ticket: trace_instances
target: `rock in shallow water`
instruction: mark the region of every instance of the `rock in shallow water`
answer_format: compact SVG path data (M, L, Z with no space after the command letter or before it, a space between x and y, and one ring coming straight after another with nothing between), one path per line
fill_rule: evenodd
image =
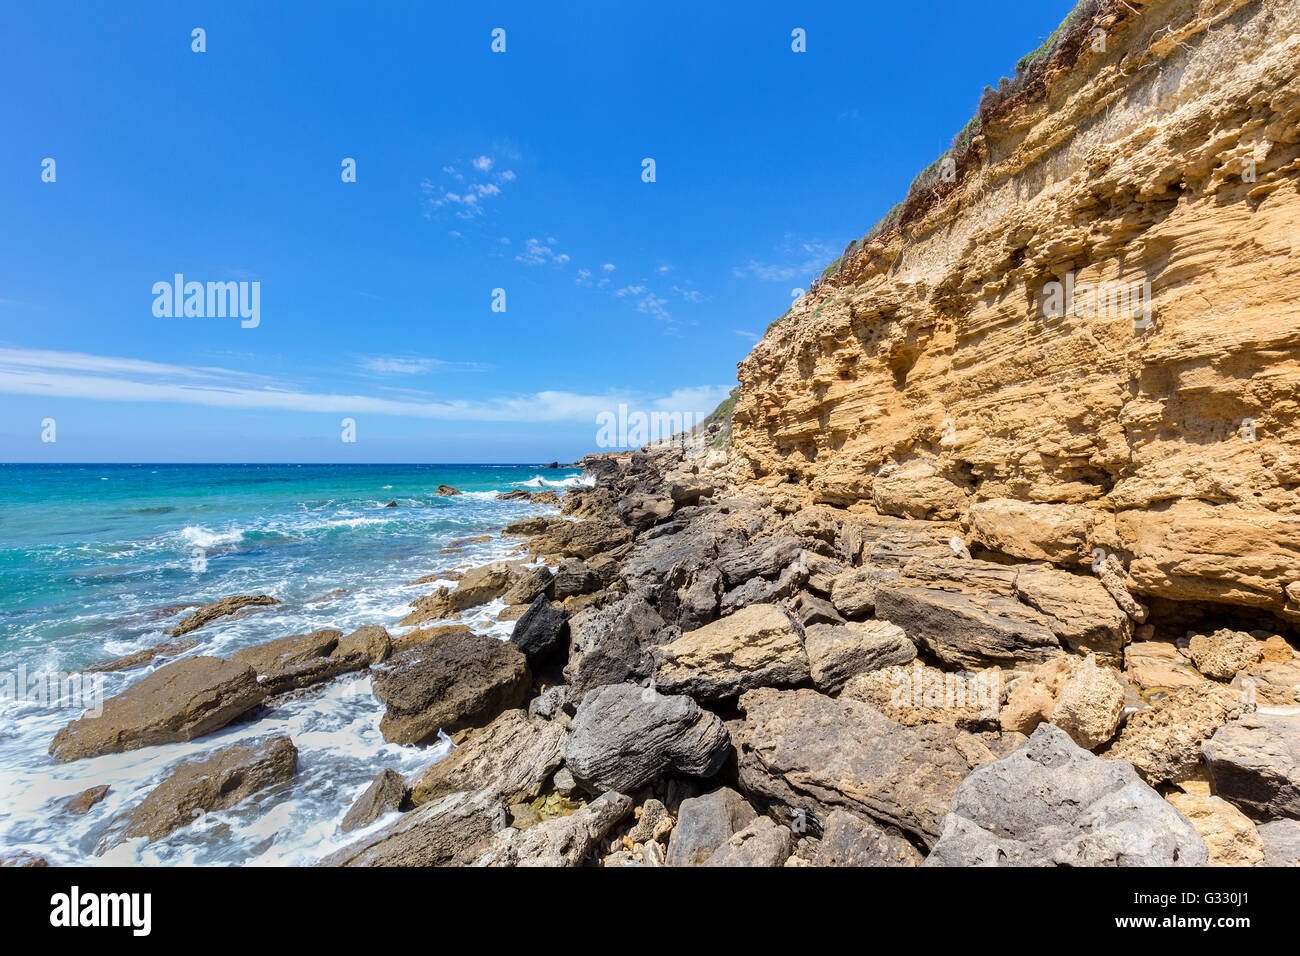
M561 745L565 730L561 724L548 720L531 718L522 710L508 710L425 771L411 793L413 803L424 804L453 792L490 788L497 789L508 803L534 799L562 760Z
M374 692L388 707L379 727L387 741L414 745L434 738L440 730L449 734L467 727L482 727L504 710L521 706L532 679L524 654L513 645L484 635L439 635L395 655L388 664L375 670Z
M127 838L145 836L151 839L159 839L179 828L189 825L206 813L230 808L252 795L274 785L292 779L296 771L298 751L288 736L275 736L255 746L234 745L219 749L199 759L182 762L131 812L123 835Z
M387 769L381 772L353 804L342 820L341 831L348 832L366 826L385 814L400 809L406 797L406 789L403 777L395 771Z
M251 667L213 657L202 656L183 659L163 666L104 703L100 716L86 715L58 731L48 751L57 759L63 761L131 750L153 745L192 740L218 729L261 704L266 695Z
M950 812L943 820L941 835L924 864L928 866L1013 865L1118 866L1204 866L1208 860L1207 847L1193 825L1140 779L1129 763L1101 759L1080 748L1060 728L1043 723L1026 744L1008 756L978 768L957 787Z

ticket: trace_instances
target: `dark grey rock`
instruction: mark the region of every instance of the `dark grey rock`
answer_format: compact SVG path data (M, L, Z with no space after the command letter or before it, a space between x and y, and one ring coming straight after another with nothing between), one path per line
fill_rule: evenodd
M723 722L687 697L662 695L649 688L620 684L600 687L586 694L573 719L572 731L564 743L564 761L576 780L595 794L608 790L630 793L664 773L708 777L719 771L730 749L729 736Z
M758 815L739 793L727 787L720 787L710 792L683 800L679 806L677 823L669 839L667 857L668 864L674 866L700 866L721 845L751 822Z
M1006 757L976 769L958 787L938 841L925 861L927 866L1008 865L1117 866L1205 866L1209 860L1206 845L1191 824L1139 777L1131 765L1121 760L1103 760L1077 746L1064 731L1050 724L1041 724L1026 744Z

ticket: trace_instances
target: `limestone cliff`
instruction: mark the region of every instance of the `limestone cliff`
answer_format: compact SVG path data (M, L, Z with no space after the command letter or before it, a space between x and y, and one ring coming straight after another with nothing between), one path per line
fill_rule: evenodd
M811 499L913 517L960 520L972 549L1071 566L1090 565L1099 550L1120 558L1133 592L1150 597L1245 606L1300 622L1300 2L1288 0L1108 0L1075 37L1055 51L1038 81L983 116L983 130L959 159L955 177L908 201L900 224L851 251L834 276L793 308L738 367L741 386L733 417L732 467L738 476L785 484ZM1139 309L1149 281L1149 317ZM1065 310L1052 307L1066 289Z

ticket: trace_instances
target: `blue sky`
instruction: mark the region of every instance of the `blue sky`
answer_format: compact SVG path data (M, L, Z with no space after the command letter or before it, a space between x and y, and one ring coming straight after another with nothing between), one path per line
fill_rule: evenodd
M1052 32L1072 0L1006 0L993 8L963 0L914 0L908 3L502 3L54 3L7 5L0 35L0 461L549 461L596 451L596 415L603 410L709 411L735 382L735 366L798 289L890 208L972 114L982 91ZM155 317L153 286L179 272L189 281L259 282L259 325L244 329L237 318ZM356 159L357 182L341 182L343 158ZM492 29L506 30L506 53L490 51ZM806 30L807 53L791 51L792 29ZM191 51L193 27L206 30L206 53ZM506 290L506 312L492 312L492 289ZM643 158L655 159L656 182L642 182ZM341 441L343 417L355 420L355 442ZM55 159L55 182L41 182L44 158ZM54 419L56 442L42 441L44 419Z

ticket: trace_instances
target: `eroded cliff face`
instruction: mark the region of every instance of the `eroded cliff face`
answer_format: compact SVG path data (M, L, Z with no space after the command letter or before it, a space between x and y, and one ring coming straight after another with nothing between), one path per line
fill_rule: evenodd
M942 198L898 230L861 248L828 283L796 305L739 366L741 390L733 419L735 472L821 501L895 515L960 521L972 549L1069 566L1090 565L1101 550L1122 560L1131 590L1150 597L1245 606L1300 623L1300 4L1293 0L1133 0L1108 4L1093 26L1106 32L1104 53L1091 43L1051 63L1042 85L987 122L973 154ZM1075 309L1050 315L1052 282L1074 283ZM1145 282L1150 282L1150 322L1139 313Z

